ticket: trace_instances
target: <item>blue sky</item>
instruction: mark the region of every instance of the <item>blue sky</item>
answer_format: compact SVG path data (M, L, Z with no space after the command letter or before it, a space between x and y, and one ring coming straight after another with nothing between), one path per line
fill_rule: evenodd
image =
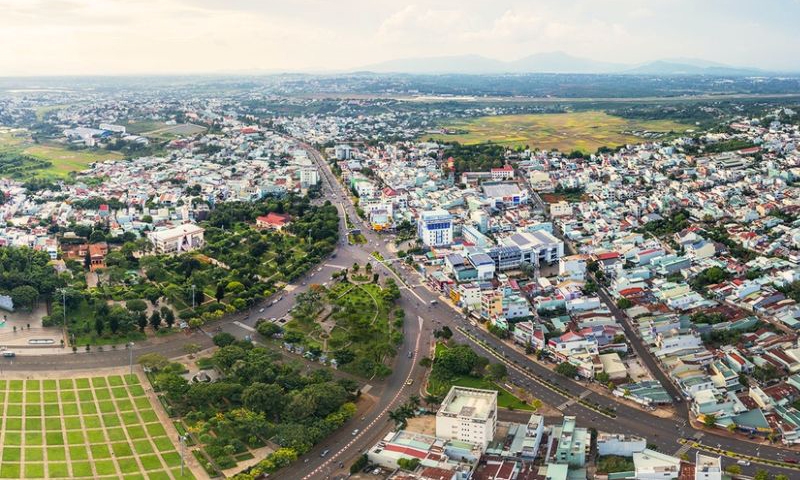
M562 51L596 60L635 64L663 58L698 58L739 66L800 71L800 27L800 0L767 0L758 2L742 0L448 0L405 2L377 0L0 0L0 75L180 73L262 71L328 71L352 69L386 60L406 57L478 54L509 61L536 52Z

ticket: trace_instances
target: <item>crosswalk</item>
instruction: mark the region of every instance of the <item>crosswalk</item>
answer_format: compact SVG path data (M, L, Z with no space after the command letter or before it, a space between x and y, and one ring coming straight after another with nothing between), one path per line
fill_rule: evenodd
M563 411L576 403L580 400L585 398L593 392L590 390L585 390L576 398L571 398L560 405L556 407L559 411Z
M687 442L682 445L674 454L673 456L679 458L693 448L693 442ZM698 432L694 437L697 442L704 436L704 432Z

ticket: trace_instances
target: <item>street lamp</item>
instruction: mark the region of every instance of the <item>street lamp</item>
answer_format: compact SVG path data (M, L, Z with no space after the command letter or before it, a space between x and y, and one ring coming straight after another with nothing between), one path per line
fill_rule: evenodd
M182 479L184 475L184 449L186 437L186 435L180 435L179 437L180 449L180 456L181 462L180 469L181 467L180 473Z
M134 343L130 342L126 344L126 347L129 351L129 362L130 376L132 379L133 375L132 367L133 359L133 351Z
M195 308L195 293L196 285L194 284L191 285L192 293L192 305L193 311Z

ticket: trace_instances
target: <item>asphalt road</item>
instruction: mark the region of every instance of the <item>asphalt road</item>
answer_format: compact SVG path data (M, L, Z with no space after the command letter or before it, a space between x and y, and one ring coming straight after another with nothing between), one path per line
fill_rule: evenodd
M371 381L369 394L376 400L373 406L363 417L354 418L289 468L279 473L290 478L320 478L345 471L337 468L340 461L347 468L354 459L384 436L393 427L385 413L403 403L410 395L417 394L425 371L417 365L419 357L427 355L434 329L446 324L453 330L456 340L470 345L482 355L490 357L499 351L494 361L504 361L509 367L509 382L527 388L533 396L554 407L560 407L563 414L577 416L579 425L607 431L641 435L665 453L674 454L680 449L679 438L700 435L702 443L731 451L778 460L792 455L784 449L752 443L707 431L696 431L686 423L685 407L673 418L660 418L587 390L585 385L558 375L484 331L468 324L458 312L441 302L430 304L439 297L420 284L421 278L408 268L398 268L399 276L370 256L370 252L379 251L385 259L393 257L383 241L389 237L370 231L359 219L345 191L335 179L318 152L306 145L312 158L319 164L322 173L323 197L346 211L352 222L360 226L369 243L362 245L348 245L343 220L340 224L342 238L335 255L297 281L292 291L266 299L245 312L234 314L206 327L204 332L174 335L133 347L133 360L144 353L157 352L170 357L181 356L184 343L195 343L210 347L210 338L217 329L231 332L240 338L253 333L253 327L259 318L279 318L286 315L296 295L315 283L320 284L330 281L331 274L356 262L362 264L371 261L378 273L395 277L402 283L400 305L406 313L405 341L394 361L393 374L383 381ZM54 355L21 355L13 359L0 361L0 371L30 371L84 369L128 365L131 352L121 349L101 352ZM536 382L536 378L548 379L573 396L583 396L587 401L616 409L616 418L609 418ZM791 470L753 465L742 469L751 474L759 467L777 473L798 474ZM637 346L627 327L626 331L640 357L647 363L650 356ZM462 334L457 327L465 328L469 336ZM413 351L413 360L407 358L407 351ZM648 364L655 375L661 371ZM667 389L674 386L660 379ZM330 451L324 458L320 455L325 449ZM486 349L476 339L491 347ZM514 412L513 419L522 414Z

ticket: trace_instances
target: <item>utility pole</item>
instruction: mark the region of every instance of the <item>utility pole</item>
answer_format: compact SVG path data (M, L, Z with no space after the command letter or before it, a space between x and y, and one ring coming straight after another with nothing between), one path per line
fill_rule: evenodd
M63 333L65 337L67 336L66 313L66 289L64 288L60 288L59 290L62 295L62 299L63 321L63 329L64 333Z
M194 284L191 285L192 291L192 305L193 311L195 308L195 293L196 285Z

